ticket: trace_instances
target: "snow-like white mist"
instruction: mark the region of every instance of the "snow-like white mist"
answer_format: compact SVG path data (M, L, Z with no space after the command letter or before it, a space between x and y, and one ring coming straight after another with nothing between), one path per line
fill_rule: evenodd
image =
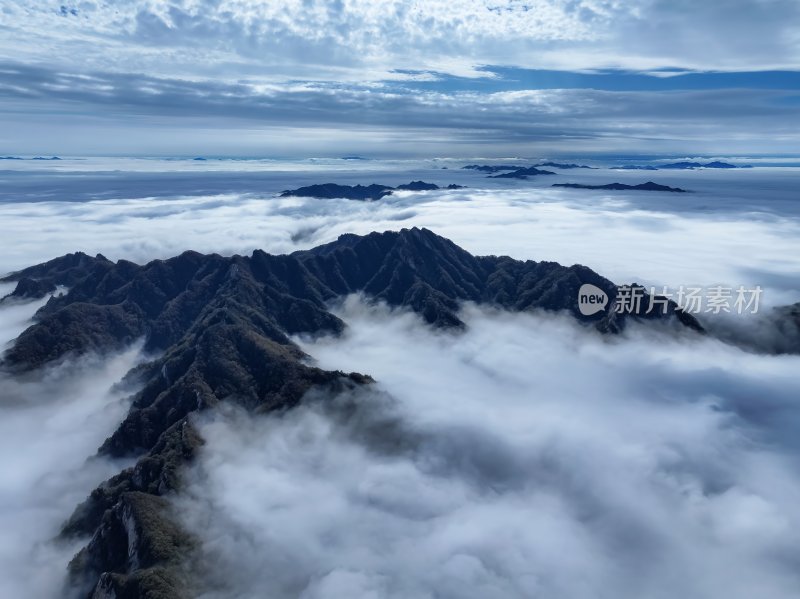
M112 432L127 410L126 392L114 386L139 358L138 347L120 354L103 357L93 356L52 366L32 374L15 376L0 372L0 537L0 597L62 597L66 565L85 540L55 541L61 525L78 505L98 483L119 471L127 463L92 457L105 437ZM40 302L0 304L0 331L4 345L23 330Z
M352 297L340 309L350 328L343 337L303 341L304 348L322 367L367 372L377 379L376 389L336 398L311 397L305 406L282 415L251 418L232 410L206 415L199 425L208 442L190 473L188 493L176 502L185 524L203 540L193 572L211 587L202 597L413 597L672 598L676 597L783 598L795 595L800 579L796 549L800 544L800 480L796 432L800 419L798 371L800 358L753 355L705 338L681 339L665 331L632 327L620 338L608 339L554 315L496 313L465 307L466 333L434 332L412 315L369 306Z

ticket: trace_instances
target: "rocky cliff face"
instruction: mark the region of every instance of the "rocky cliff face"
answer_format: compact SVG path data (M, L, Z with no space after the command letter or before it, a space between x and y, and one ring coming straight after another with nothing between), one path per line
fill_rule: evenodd
M192 540L175 525L163 496L181 489L181 471L204 443L192 425L191 414L231 401L253 411L287 410L298 403L309 390L320 389L332 394L371 383L367 375L320 370L309 365L289 336L300 332L337 334L346 325L327 309L331 301L353 292L413 310L433 326L464 327L458 315L460 303L470 301L516 311L537 309L566 312L607 334L621 330L629 318L668 320L678 326L701 330L696 321L671 303L667 315L615 314L613 310L594 320L582 316L577 308L578 288L589 282L614 297L616 286L588 268L491 256L476 257L424 228L359 236L345 235L330 244L280 257L256 251L250 257L203 255L193 252L143 265L73 254L9 275L31 295L43 295L58 284L70 287L67 294L51 298L36 316L36 323L20 335L3 359L3 367L16 372L35 369L66 356L115 349L144 337L146 349L160 357L128 373L141 384L128 415L99 449L100 454L137 457L137 463L97 487L64 524L62 535L82 535L91 539L70 565L71 581L81 596L99 598L180 597L190 584L181 578L179 564L191 551Z

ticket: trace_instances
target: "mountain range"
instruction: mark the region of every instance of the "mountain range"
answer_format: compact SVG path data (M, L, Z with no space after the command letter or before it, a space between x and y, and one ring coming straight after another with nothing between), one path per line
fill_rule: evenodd
M288 255L273 255L257 250L249 256L205 255L189 251L175 257L140 265L124 260L113 262L101 255L69 254L9 275L2 280L18 286L5 302L45 296L63 285L69 291L52 296L2 357L2 368L13 375L32 373L47 365L90 353L120 350L143 338L145 353L158 357L133 369L124 379L138 388L126 417L97 450L100 455L135 458L136 463L98 486L65 522L60 536L86 539L86 544L69 565L69 582L83 597L129 599L188 596L196 592L181 565L194 548L195 540L174 521L166 497L181 490L183 472L204 442L192 423L192 415L229 401L256 413L291 409L311 390L323 390L328 396L373 383L367 374L323 370L308 364L307 357L291 338L298 333L339 334L347 326L330 308L348 294L359 293L369 300L411 310L432 326L457 330L466 327L458 312L465 301L512 311L549 311L566 313L601 334L618 334L631 319L702 333L703 329L694 318L669 301L666 314L638 311L632 314L617 313L612 307L592 317L582 316L577 305L578 290L587 282L614 298L617 286L585 266L518 260L503 256L475 256L428 230L415 228L360 236L347 234L330 243Z

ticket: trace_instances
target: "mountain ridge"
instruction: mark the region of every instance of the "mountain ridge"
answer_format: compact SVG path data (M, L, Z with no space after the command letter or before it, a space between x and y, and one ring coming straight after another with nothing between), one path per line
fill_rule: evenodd
M431 326L457 329L465 326L458 316L462 302L473 302L515 311L544 310L565 312L603 333L618 333L629 319L670 321L682 328L702 330L694 318L671 305L669 315L616 314L613 309L595 319L582 316L577 307L578 288L589 282L612 296L617 286L585 266L517 260L503 256L476 256L425 228L360 235L345 234L330 243L285 255L272 255L257 249L249 256L224 256L187 251L175 257L139 265L123 260L113 263L101 255L71 254L5 276L3 281L41 282L40 290L70 282L67 293L51 297L3 357L3 367L13 371L32 371L59 360L92 352L113 351L143 337L145 350L158 356L130 372L127 378L139 382L127 416L97 450L100 455L136 457L136 463L98 486L65 522L61 535L89 539L70 565L70 580L84 597L177 597L185 586L178 563L193 543L176 525L163 498L180 490L182 472L204 443L193 424L193 415L227 402L256 413L289 410L314 389L329 397L374 383L367 374L323 370L308 364L308 356L290 339L295 333L338 334L346 325L329 310L331 302L353 293L414 311Z

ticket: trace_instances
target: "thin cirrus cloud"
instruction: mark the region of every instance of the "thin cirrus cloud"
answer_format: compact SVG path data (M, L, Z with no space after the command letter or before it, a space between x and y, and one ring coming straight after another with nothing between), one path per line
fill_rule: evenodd
M577 88L569 89L502 89L449 89L446 80L423 89L409 84L358 85L324 82L265 83L178 79L127 73L69 73L42 66L7 63L0 68L0 110L5 122L3 143L7 153L187 153L200 149L206 152L304 156L329 153L341 147L344 129L354 149L368 148L379 155L412 155L431 145L430 153L454 152L462 155L524 153L535 143L559 152L613 150L681 150L757 152L790 151L798 136L784 125L800 116L796 94L782 89L724 89L642 90ZM328 139L318 139L324 129L339 132ZM111 131L128 132L127 136L102 135Z

